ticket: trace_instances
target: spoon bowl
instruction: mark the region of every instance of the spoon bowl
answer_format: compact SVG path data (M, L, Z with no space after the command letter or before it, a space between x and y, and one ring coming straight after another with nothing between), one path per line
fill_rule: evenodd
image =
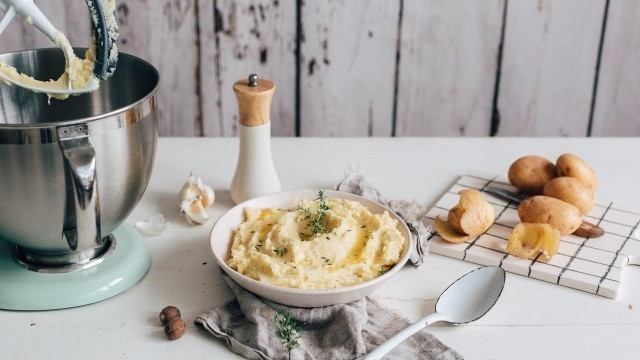
M449 286L440 296L436 304L436 313L446 314L449 322L453 324L465 324L479 319L491 309L499 297L503 289L505 280L505 273L503 269L491 266L479 268L464 275Z
M436 312L425 317L409 326L392 337L366 356L365 360L379 359L416 332L433 323L443 321L455 324L464 324L477 320L486 314L498 300L504 287L506 275L503 269L493 266L489 266L476 269L464 275L449 286L439 297L436 304Z

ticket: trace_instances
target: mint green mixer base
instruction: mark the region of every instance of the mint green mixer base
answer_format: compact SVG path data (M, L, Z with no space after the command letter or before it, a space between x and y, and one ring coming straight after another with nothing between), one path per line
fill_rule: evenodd
M13 310L50 310L74 307L98 302L116 295L128 289L144 277L150 266L151 257L144 240L137 231L127 224L122 224L113 234L116 240L116 246L114 252L102 262L90 268L67 273L41 273L28 270L17 264L13 258L13 245L0 239L0 309Z

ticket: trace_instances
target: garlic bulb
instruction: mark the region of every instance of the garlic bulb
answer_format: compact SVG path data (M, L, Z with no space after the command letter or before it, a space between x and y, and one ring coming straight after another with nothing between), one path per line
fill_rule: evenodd
M192 171L179 194L178 199L181 214L184 215L188 223L192 225L199 225L205 223L209 218L206 208L212 205L215 199L215 194L212 188L202 182L201 178L196 176Z

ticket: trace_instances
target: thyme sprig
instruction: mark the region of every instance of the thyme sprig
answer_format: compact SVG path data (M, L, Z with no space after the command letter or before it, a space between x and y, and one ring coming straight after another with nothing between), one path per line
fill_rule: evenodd
M303 211L305 215L304 219L308 221L308 226L311 232L311 236L308 236L309 238L318 234L323 234L328 232L324 224L325 220L326 212L330 209L327 203L327 199L325 195L323 190L318 190L318 195L315 201L319 203L318 208L314 214L309 208L305 208L300 204L297 209ZM306 234L300 234L302 235L308 235ZM303 237L307 239L307 236Z
M379 275L382 275L389 271L389 268L388 268L384 266L382 266L379 271Z
M276 248L272 251L275 252L277 257L282 257L286 252L287 254L287 248L283 248L281 249Z
M289 353L289 358L291 350L295 348L299 345L300 341L300 332L302 331L302 327L294 320L291 318L290 314L279 311L274 318L276 329L277 334L281 339L283 345Z

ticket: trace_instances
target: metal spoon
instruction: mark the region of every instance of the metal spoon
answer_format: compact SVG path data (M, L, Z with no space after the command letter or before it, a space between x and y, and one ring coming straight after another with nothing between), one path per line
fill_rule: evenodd
M365 360L379 359L416 332L433 323L443 321L455 324L464 324L477 320L486 314L496 302L501 294L505 281L505 273L503 269L493 266L489 266L476 269L464 275L449 286L439 297L436 304L436 312L425 317L409 326L382 344L372 352L366 355Z

